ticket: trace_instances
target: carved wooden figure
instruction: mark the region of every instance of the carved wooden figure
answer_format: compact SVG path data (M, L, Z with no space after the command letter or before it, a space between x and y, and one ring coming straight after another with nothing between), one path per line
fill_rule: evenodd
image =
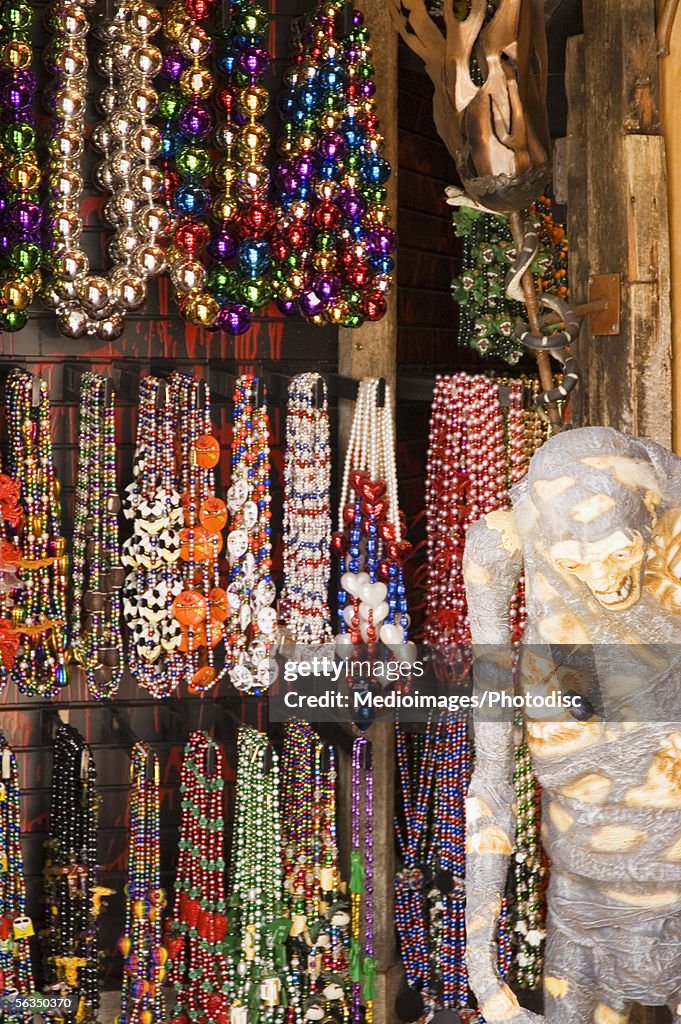
M493 513L474 524L468 532L464 568L473 641L476 646L475 685L491 694L511 691L509 603L521 570L525 572L528 619L521 660L521 691L526 695L525 726L533 764L543 790L543 842L551 860L544 987L546 1020L552 1024L627 1024L632 1004L669 1007L677 1024L681 1013L681 460L656 444L605 428L592 427L557 434L533 456L527 477L512 490L513 510ZM467 802L467 960L471 983L487 1024L526 1024L542 1019L523 1009L496 973L495 930L514 835L513 711L501 718L479 710L475 722L476 764ZM557 698L573 691L569 707ZM574 692L587 698L575 707Z
M387 0L397 28L407 45L422 58L434 86L434 117L437 130L455 160L465 191L486 208L503 214L527 208L541 193L549 177L549 143L545 104L547 66L543 0L470 0L470 11L462 21L454 11L462 4L444 0L442 19L430 15L426 0Z

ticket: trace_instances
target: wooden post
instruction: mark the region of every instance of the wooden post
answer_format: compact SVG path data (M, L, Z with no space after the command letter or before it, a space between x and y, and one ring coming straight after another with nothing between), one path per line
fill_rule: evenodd
M670 257L664 140L660 134L658 74L654 4L647 0L584 0L585 119L588 126L582 157L586 167L586 192L588 207L588 248L586 256L589 275L619 273L622 279L621 333L615 336L592 338L582 355L584 376L583 423L609 425L633 434L647 436L668 447L671 443L671 318L669 298ZM587 297L573 292L576 303Z
M678 123L679 102L681 98L681 12L677 11L669 36L668 55L662 56L659 61L661 88L661 115L667 162L671 265L672 413L673 426L672 442L675 453L681 454L681 338L679 334L681 327L681 130ZM667 12L672 9L667 5Z
M671 444L671 313L669 301L670 247L665 172L665 146L660 131L654 9L649 0L583 0L585 35L568 42L566 85L569 108L568 135L568 200L571 296L576 304L586 300L589 276L600 273L622 274L621 334L609 337L589 338L586 323L581 335L578 353L585 378L575 411L578 424L604 424ZM667 1020L666 1012L636 1007L632 1015L632 1024L651 1024ZM681 176L681 133L678 170ZM681 254L675 255L681 269Z
M374 896L375 912L374 941L377 963L376 998L374 1002L374 1024L391 1024L394 1020L394 1001L399 967L395 941L394 899L395 855L394 851L395 775L394 727L390 721L372 726L366 737L371 740L374 771ZM393 226L396 226L398 146L397 80L398 38L384 0L358 0L369 30L377 83L377 110L381 132L385 139L385 155L393 169L388 189L388 202L393 212ZM388 299L388 312L380 322L366 324L358 330L341 329L339 333L339 373L359 380L365 376L382 377L394 388L396 371L397 327L396 286ZM343 453L348 438L352 409L352 403L342 403L340 411L340 442Z

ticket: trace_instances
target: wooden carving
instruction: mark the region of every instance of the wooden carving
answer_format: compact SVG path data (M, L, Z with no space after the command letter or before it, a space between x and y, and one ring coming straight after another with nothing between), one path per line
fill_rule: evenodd
M434 120L439 133L455 161L465 190L480 204L502 214L526 208L541 193L549 177L548 134L545 101L547 60L543 0L470 0L470 9L463 21L455 15L455 0L444 0L442 17L436 20L428 11L426 0L387 0L397 29L409 47L422 58L434 86Z

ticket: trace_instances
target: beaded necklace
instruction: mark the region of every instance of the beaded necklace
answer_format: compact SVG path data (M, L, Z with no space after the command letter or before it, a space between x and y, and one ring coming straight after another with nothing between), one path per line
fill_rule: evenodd
M268 108L268 94L262 83L271 61L266 48L268 21L265 9L253 0L230 0L223 12L221 29L212 32L217 78L214 82L208 63L211 46L203 26L216 5L209 3L186 5L184 11L168 8L164 20L165 33L174 43L163 64L170 87L161 98L161 111L165 118L164 145L168 195L179 221L170 252L171 280L182 314L194 325L241 335L251 324L253 312L271 299L270 267L272 256L269 240L275 218L269 201L270 175L264 163L270 140L263 121ZM212 133L221 157L212 169L207 145ZM219 192L212 194L208 187L210 171Z
M39 205L41 174L37 161L35 119L33 111L37 80L32 70L33 56L32 44L33 6L29 3L15 2L0 22L0 122L2 126L2 168L0 172L0 286L3 303L0 312L0 330L10 332L20 331L28 321L28 308L40 283L42 213Z
M133 481L126 489L124 515L133 522L133 534L123 545L121 562L129 571L126 577L123 596L123 611L128 630L128 663L133 674L154 697L163 698L174 692L184 674L185 658L180 648L183 638L180 624L172 613L173 602L184 589L180 572L181 528L184 514L180 494L176 491L173 392L165 383L151 376L141 380Z
M226 627L227 660L231 683L241 692L262 693L270 684L269 659L276 636L277 613L273 607L276 591L271 574L271 528L270 457L266 391L261 381L249 375L238 378L235 388L232 446L232 475L227 500L231 520L227 543L229 570L227 591L229 611Z
M281 796L284 881L284 894L291 922L288 946L292 985L298 993L305 1019L312 1019L321 1005L328 1013L332 1008L346 1018L348 1011L349 927L350 919L339 871L336 826L336 761L333 749L323 745L310 725L299 721L286 722L281 767Z
M85 373L81 379L79 451L73 542L71 641L74 656L84 668L89 689L96 699L112 697L117 692L122 672L121 658L122 642L120 618L121 610L120 593L126 573L120 563L118 536L118 514L121 504L117 493L114 395L107 379L94 373Z
M185 675L191 692L206 692L227 670L218 674L215 667L214 648L223 640L225 631L224 622L228 613L226 592L221 588L218 559L223 545L222 531L228 521L225 503L215 495L215 470L220 458L219 443L212 433L209 391L203 382L181 374L173 374L170 379L177 421L175 429L179 459L179 478L184 516L184 527L180 534L180 560L183 589L173 601L172 611L183 632L179 648L185 655Z
M228 927L224 880L224 823L223 812L224 790L224 765L222 749L203 732L194 732L185 747L181 781L182 814L173 917L166 932L165 945L171 957L169 980L177 988L177 1003L174 1022L225 1018L228 1012L229 965L225 953L224 942Z
M160 835L159 764L157 756L145 742L138 742L131 751L131 784L129 802L128 880L126 895L125 930L118 947L124 958L120 1024L160 1024L167 1019L161 985L166 973L167 951L162 944L161 919L166 897L160 886Z
M364 1019L368 1024L372 1024L376 966L374 957L373 938L374 911L373 900L373 770L371 762L371 744L362 736L353 742L351 782L351 863L349 887L351 903L351 926L350 979L352 983L351 1017L353 1024L358 1024L362 1019L361 1004L364 1003ZM361 845L363 839L363 858Z
M52 34L44 57L55 82L47 101L52 116L48 162L50 233L49 280L42 297L56 311L59 328L68 338L92 334L109 341L121 335L127 313L140 307L146 299L146 281L163 271L165 259L159 240L168 228L168 214L156 201L162 182L161 172L151 164L160 147L159 133L150 121L158 100L151 81L160 68L161 55L151 41L160 26L160 16L154 3L126 0L116 3L112 19L103 23L97 34L106 42L96 64L108 80L97 101L106 118L93 130L93 143L105 156L96 173L97 183L112 193L104 208L105 216L116 232L108 247L113 269L107 276L89 273L89 261L79 241L84 222L80 211L83 187L80 165L84 148L88 58L86 46L89 28L86 3L71 2L65 10L55 4L48 12L48 26Z
M424 637L436 656L445 655L448 645L466 645L470 639L468 621L465 612L465 592L462 568L463 549L468 525L486 513L505 506L508 502L504 448L504 429L497 383L481 376L470 376L462 373L451 377L437 377L434 390L427 464L426 501L428 563L428 580Z
M414 655L413 643L405 643L410 620L407 611L403 564L412 546L402 538L402 527L398 503L394 435L390 387L386 387L384 405L378 403L379 380L366 377L360 384L343 473L337 532L332 539L333 548L341 557L341 588L338 593L340 634L336 638L337 649L344 655L363 641L373 651L378 640L388 648L397 648L407 658Z
M330 574L330 541L331 537L330 484L331 467L328 404L326 383L318 373L306 373L293 378L289 385L286 427L286 444L284 482L284 513L283 538L284 586L279 605L279 614L286 624L286 638L293 644L316 646L329 642L332 636L328 598Z
M28 936L34 933L30 920L26 918L26 891L21 843L20 794L16 756L4 737L0 732L0 940L0 992L5 993L14 991L23 996L35 990ZM28 1024L32 1016L19 1011L5 1012L0 1008L0 1024L9 1024L10 1020Z
M19 633L16 624L19 615L17 608L25 598L22 582L18 575L21 553L20 541L23 525L23 512L19 501L21 490L19 482L6 474L0 472L0 692L5 686L9 678L19 645Z
M249 727L239 729L236 796L230 883L230 933L235 937L237 949L232 967L230 992L232 1000L230 1024L278 1024L299 1018L298 994L292 983L286 959L286 943L292 922L284 913L281 862L281 827L279 809L279 771L278 756L269 746L266 736Z
M433 821L432 806L436 766L436 721L429 719L425 740L416 768L410 764L409 751L406 734L396 722L396 749L400 786L402 815L396 820L397 839L401 865L395 881L395 916L401 951L408 986L414 992L426 992L430 985L431 964L428 954L428 932L425 896L425 869L429 840L429 822Z
M52 457L50 411L46 383L22 370L16 369L9 374L6 385L7 423L9 435L9 472L21 485L20 503L25 517L20 540L20 577L25 588L21 603L12 611L12 627L18 631L19 643L10 676L22 694L52 697L68 682L65 654L67 643L66 584L68 561L61 532L61 505Z
M95 920L99 909L97 894L97 817L96 768L90 749L81 735L68 724L60 724L54 744L50 821L44 875L44 888L47 906L45 957L45 973L51 985L78 996L77 1005L73 1012L64 1014L64 1024L96 1021L99 1002L98 971L98 938Z
M375 80L368 34L361 11L354 9L348 19L343 0L319 3L312 12L293 23L292 56L280 107L285 119L279 141L280 160L276 169L281 195L275 252L282 265L275 276L279 308L287 314L300 313L313 324L331 323L354 328L383 317L387 308L385 294L390 289L396 236L389 226L390 212L385 204L391 167L382 154L383 145L375 109Z

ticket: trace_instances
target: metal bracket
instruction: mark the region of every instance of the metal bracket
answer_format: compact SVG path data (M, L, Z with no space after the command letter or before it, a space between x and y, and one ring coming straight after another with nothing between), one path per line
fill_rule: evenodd
M618 272L614 274L600 274L589 276L589 305L599 304L595 311L590 312L588 320L589 332L591 336L611 336L618 335L621 330L620 322L621 312L621 276Z

